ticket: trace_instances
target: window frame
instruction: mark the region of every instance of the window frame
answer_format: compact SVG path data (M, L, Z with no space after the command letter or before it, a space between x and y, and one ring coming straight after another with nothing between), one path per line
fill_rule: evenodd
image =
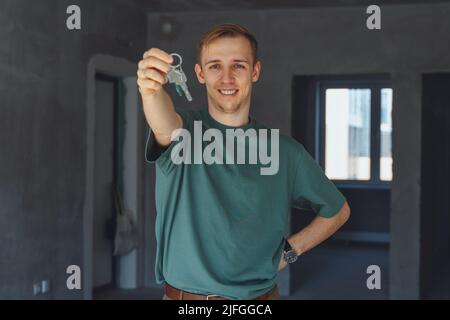
M316 83L316 96L315 117L316 123L315 142L316 158L325 172L325 159L326 119L325 115L326 89L370 89L370 180L340 179L330 179L340 188L368 188L387 189L391 188L392 181L385 181L380 179L381 133L380 124L381 126L381 89L393 89L391 81L382 76L370 78L352 77L331 77L324 79L318 79Z

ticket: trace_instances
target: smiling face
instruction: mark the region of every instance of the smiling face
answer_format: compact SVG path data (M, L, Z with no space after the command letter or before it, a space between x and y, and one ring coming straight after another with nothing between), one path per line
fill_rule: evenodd
M261 66L259 60L255 65L253 62L251 46L248 40L242 36L234 37L223 37L216 39L203 48L201 56L201 65L195 64L195 70L199 82L206 85L208 100L209 110L217 114L226 114L249 113L251 94L253 82L257 81L259 77Z

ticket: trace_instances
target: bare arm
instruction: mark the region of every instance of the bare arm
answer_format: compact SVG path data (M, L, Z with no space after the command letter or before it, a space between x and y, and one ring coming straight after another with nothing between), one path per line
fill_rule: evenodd
M346 201L337 214L330 218L326 218L318 216L307 226L298 232L289 237L288 241L292 247L297 253L299 255L313 248L331 236L347 221L350 215L350 209ZM279 264L278 271L284 268L287 264L283 258L282 258Z
M138 77L137 81L141 95L143 104L143 108L146 119L155 136L156 142L162 146L168 146L171 142L171 135L173 131L182 127L183 123L181 117L175 111L172 100L165 90L163 89L163 85L167 83L167 73L174 59L167 53L157 48L153 48L143 54L143 58L139 63L139 68L137 73Z

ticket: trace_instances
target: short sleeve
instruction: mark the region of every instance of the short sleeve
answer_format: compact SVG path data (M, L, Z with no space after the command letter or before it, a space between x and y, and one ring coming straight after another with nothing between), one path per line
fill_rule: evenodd
M176 142L172 142L169 146L164 147L158 144L155 138L153 131L148 127L148 134L145 149L145 160L149 163L155 163L161 167L162 169L170 167L170 154L172 149ZM183 121L183 128L187 130L190 125L190 116L188 111L181 109L176 108L175 111L179 114Z
M331 217L337 213L342 207L346 200L342 194L337 188L332 181L328 179L320 166L315 161L301 144L297 160L295 178L293 190L293 206L300 209L312 209L317 214L323 217Z

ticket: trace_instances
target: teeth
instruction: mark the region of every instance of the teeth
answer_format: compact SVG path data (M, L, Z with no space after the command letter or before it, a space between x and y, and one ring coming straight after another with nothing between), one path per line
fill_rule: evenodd
M238 90L219 90L222 94L229 95L235 94L237 91Z

